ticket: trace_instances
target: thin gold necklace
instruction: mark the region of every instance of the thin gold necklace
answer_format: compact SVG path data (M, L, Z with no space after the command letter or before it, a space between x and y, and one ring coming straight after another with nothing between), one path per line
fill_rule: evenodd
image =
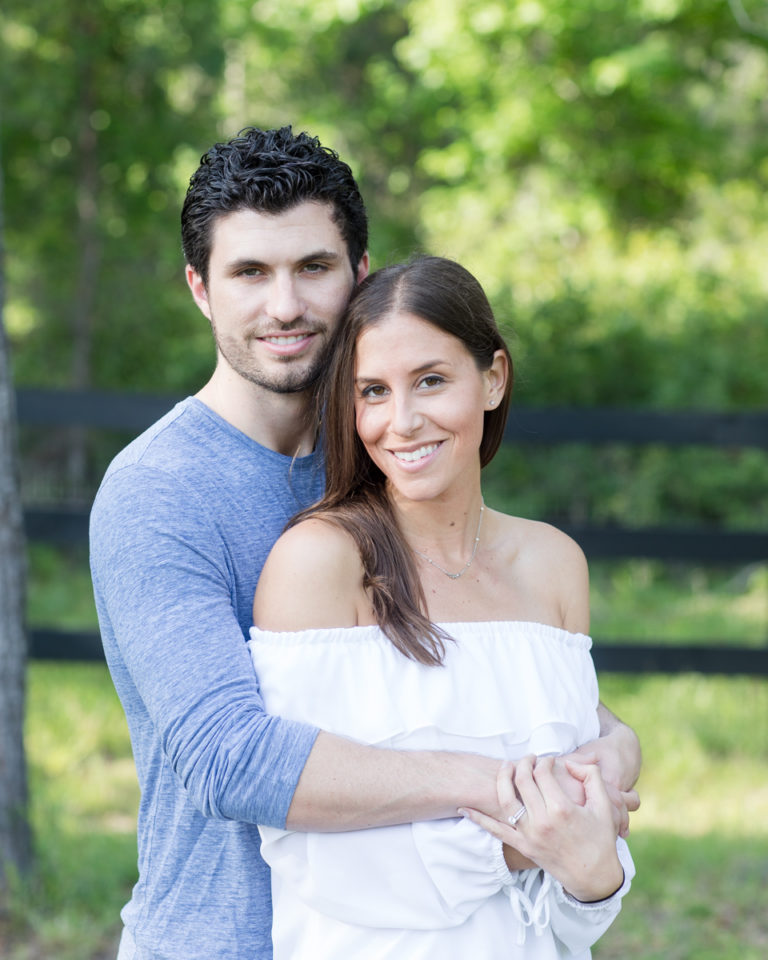
M412 548L413 552L433 566L450 579L455 580L461 577L471 565L476 555L478 547L485 506L484 501L481 497L481 506L479 519L473 549L470 557L461 570L455 573L449 572L425 554L418 550Z

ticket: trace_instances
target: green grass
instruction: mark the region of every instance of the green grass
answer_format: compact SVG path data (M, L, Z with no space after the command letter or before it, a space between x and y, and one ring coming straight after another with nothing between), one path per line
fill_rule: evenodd
M31 663L28 676L28 706L25 738L30 776L31 812L38 869L27 886L17 892L7 933L15 944L2 953L10 960L32 960L41 957L63 960L85 960L111 950L119 922L118 911L129 895L136 873L136 816L138 789L125 720L105 666L97 664L43 663Z
M639 786L643 806L633 817L630 843L639 873L619 918L594 950L597 960L760 960L768 954L768 915L765 892L768 880L768 679L685 676L673 677L629 677L610 675L601 678L601 693L605 702L637 730L644 748L644 767Z
M644 769L639 786L643 805L633 819L630 841L639 872L621 915L594 951L597 960L684 960L756 960L768 951L768 920L765 907L768 866L768 681L754 678L628 676L608 675L600 678L603 700L638 731L644 748ZM102 665L39 663L30 665L26 741L31 771L32 813L39 863L33 882L17 895L8 928L14 939L2 952L6 960L86 960L113 957L120 912L135 878L135 821L137 792L126 726L106 670Z
M750 646L764 646L768 640L768 564L756 564L737 569L702 567L645 560L596 561L590 565L591 587L592 632L595 640L622 640L679 643L743 644Z
M763 960L768 954L768 920L766 916L765 890L768 883L768 839L765 835L747 838L710 834L699 838L637 828L631 839L638 874L620 916L594 949L595 960L732 960Z

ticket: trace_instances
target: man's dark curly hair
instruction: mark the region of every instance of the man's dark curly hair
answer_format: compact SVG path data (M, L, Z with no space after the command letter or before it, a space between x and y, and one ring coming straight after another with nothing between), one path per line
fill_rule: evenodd
M199 167L191 179L181 213L182 248L187 262L207 285L213 226L218 217L244 208L271 214L281 213L307 201L323 202L332 205L334 222L339 226L354 272L367 247L368 230L365 206L350 168L332 149L322 146L318 139L302 132L295 136L290 125L277 130L245 129L230 141L215 144L203 156Z

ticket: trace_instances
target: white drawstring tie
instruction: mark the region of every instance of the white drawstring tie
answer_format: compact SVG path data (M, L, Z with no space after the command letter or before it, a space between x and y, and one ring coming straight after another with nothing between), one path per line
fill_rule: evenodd
M515 916L519 923L517 937L517 944L521 947L525 942L528 928L533 926L536 936L541 936L550 923L550 908L548 900L548 896L552 883L552 876L541 870L532 869L525 872L521 886L514 885L510 886L509 893L510 905ZM533 899L531 895L533 888L541 877L541 884L540 888Z

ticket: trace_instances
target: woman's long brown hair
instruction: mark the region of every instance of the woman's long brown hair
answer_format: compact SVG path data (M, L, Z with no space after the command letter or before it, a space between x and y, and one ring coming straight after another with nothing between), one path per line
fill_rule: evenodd
M369 457L355 429L354 386L356 343L363 330L398 312L415 316L460 339L482 372L490 368L496 350L504 350L510 367L504 397L498 406L484 414L484 428L479 454L481 468L494 457L503 437L512 387L512 361L481 285L464 267L449 259L422 256L403 264L387 267L375 272L359 285L338 328L328 372L321 391L322 435L326 465L326 492L319 502L291 519L290 526L315 515L334 523L350 534L358 547L364 571L363 586L369 593L378 624L396 648L409 658L428 665L442 664L447 635L426 616L427 605L413 555L398 525L387 491L385 476Z

